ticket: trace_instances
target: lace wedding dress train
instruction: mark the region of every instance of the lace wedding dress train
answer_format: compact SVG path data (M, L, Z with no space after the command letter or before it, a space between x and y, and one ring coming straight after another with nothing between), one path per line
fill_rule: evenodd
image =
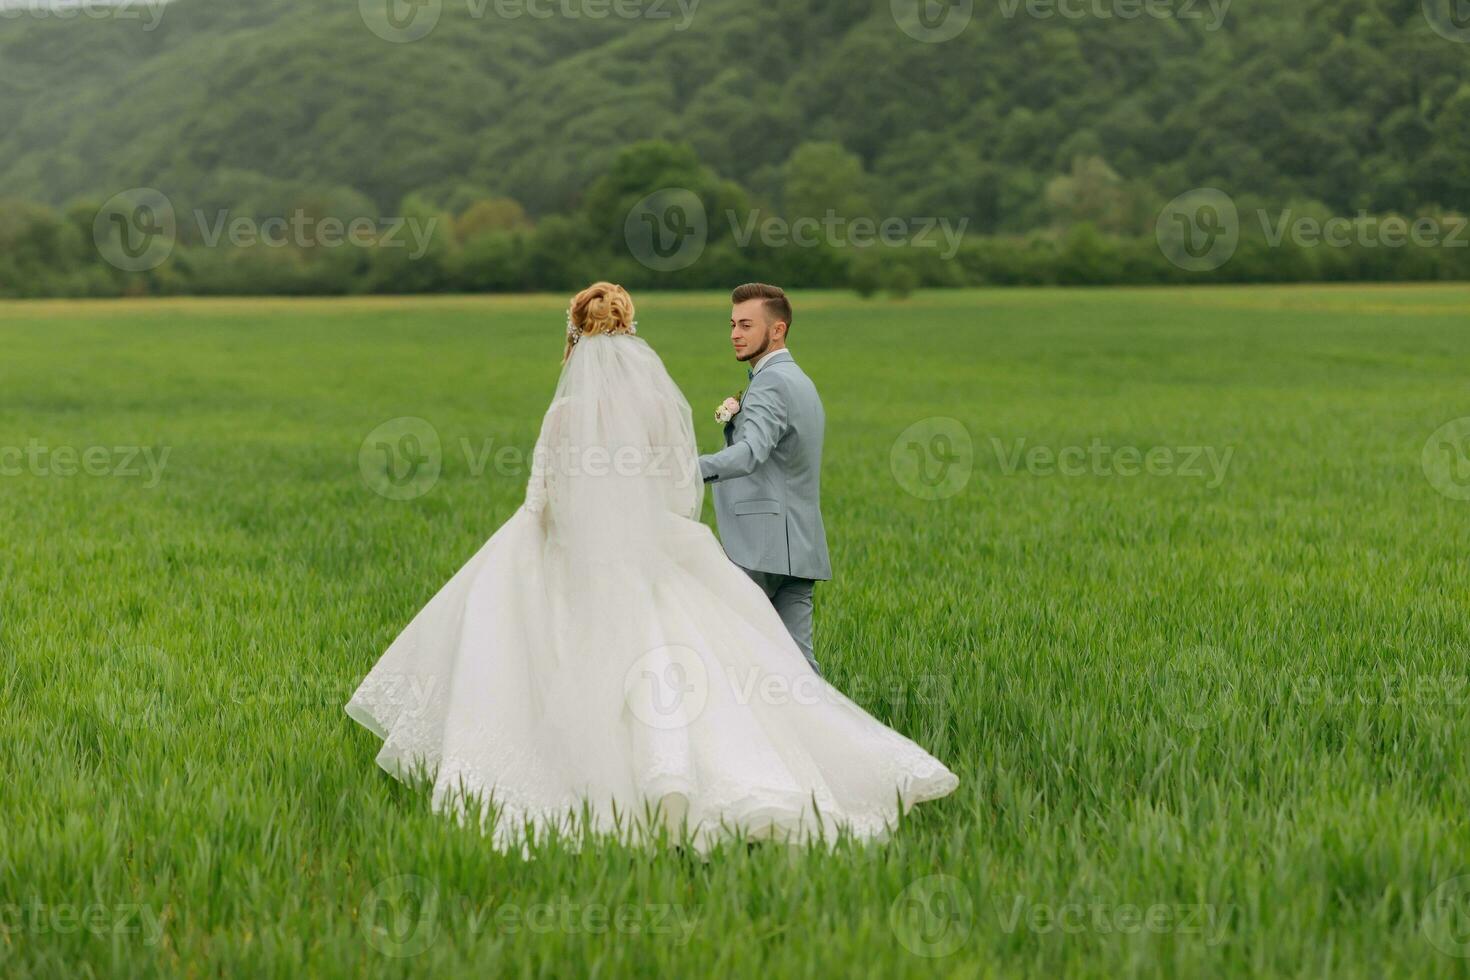
M651 348L636 336L583 337L564 370L537 444L526 502L425 606L379 660L345 707L348 714L384 740L377 763L402 779L418 768L432 776L434 805L461 814L467 796L488 801L495 817L488 829L497 848L519 849L527 835L589 819L596 830L622 834L646 831L649 816L704 848L722 835L807 841L847 833L860 838L882 838L904 808L951 793L958 778L915 743L879 723L813 672L761 590L726 557L711 531L698 520L703 492L688 405Z

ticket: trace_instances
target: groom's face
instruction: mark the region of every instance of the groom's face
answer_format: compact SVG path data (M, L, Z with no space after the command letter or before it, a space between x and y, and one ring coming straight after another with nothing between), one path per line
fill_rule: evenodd
M763 299L755 298L733 306L731 320L731 341L737 361L743 362L759 358L774 346L778 346L784 340L785 324L780 321L773 321Z

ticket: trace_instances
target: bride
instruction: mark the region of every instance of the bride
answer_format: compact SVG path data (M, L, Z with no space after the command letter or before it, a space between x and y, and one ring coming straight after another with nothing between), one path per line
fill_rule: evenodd
M345 707L348 714L384 740L376 762L399 779L420 771L432 776L434 807L456 814L479 813L497 849L522 849L529 838L581 827L626 838L663 828L705 851L720 837L808 842L838 837L882 838L911 805L946 795L958 785L955 775L914 743L879 723L814 673L761 589L732 562L699 518L703 495L689 406L651 347L637 336L632 299L617 285L598 282L570 303L563 371L540 431L524 504L416 616L372 669Z

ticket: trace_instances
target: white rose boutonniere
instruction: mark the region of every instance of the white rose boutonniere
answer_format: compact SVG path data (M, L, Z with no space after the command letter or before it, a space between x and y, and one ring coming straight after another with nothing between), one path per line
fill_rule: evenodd
M715 420L721 424L728 424L740 410L740 394L726 399L715 411Z

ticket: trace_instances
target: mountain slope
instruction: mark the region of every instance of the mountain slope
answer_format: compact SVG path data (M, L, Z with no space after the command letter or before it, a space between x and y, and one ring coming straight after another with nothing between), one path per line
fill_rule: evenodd
M492 194L513 197L536 216L568 212L621 148L649 138L688 143L711 168L778 206L786 190L784 165L804 142L838 142L862 161L875 211L970 218L974 230L1020 231L1056 219L1044 186L1084 157L1101 159L1142 196L1158 201L1205 183L1279 202L1314 200L1337 212L1463 206L1470 190L1470 48L1432 32L1417 0L1310 0L1292 5L1236 0L1217 30L1206 19L1034 18L1010 4L979 4L963 33L947 43L920 43L896 27L887 0L825 0L797 7L742 0L700 3L687 26L670 3L671 19L496 18L493 6L446 3L433 33L413 43L389 44L367 29L356 4L323 0L256 0L230 4L177 0L151 33L138 22L22 18L0 22L0 181L8 196L57 205L149 184L195 206L277 211L305 193L347 195L388 213L413 191L441 204Z

